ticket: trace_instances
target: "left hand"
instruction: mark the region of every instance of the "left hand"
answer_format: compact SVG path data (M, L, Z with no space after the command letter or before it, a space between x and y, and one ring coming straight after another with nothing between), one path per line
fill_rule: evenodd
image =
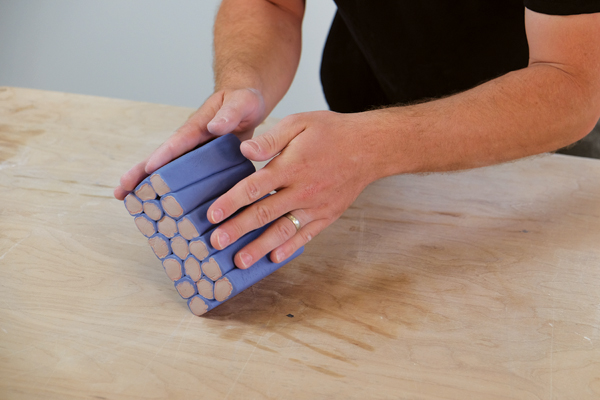
M367 185L378 177L372 151L377 138L360 132L360 114L340 114L327 111L319 111L288 116L266 133L241 145L241 151L249 160L264 161L278 155L263 168L240 182L216 201L208 210L208 219L217 224L244 206L251 205L237 216L223 223L211 236L211 244L217 249L223 249L247 233L277 219L260 237L240 250L233 259L238 268L247 268L272 250L271 261L282 262L341 216ZM290 220L282 216L289 212L299 221L302 228L298 231ZM275 190L276 194L253 204L257 200Z

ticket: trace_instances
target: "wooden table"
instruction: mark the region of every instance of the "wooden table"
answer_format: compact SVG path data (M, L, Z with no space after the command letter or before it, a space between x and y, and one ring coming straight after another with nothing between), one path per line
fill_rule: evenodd
M586 399L600 399L600 161L555 155L542 156L504 165L457 173L391 177L372 184L337 222L308 245L303 256L202 318L191 315L121 203L111 197L120 174L162 142L192 111L185 108L25 89L0 88L0 399Z

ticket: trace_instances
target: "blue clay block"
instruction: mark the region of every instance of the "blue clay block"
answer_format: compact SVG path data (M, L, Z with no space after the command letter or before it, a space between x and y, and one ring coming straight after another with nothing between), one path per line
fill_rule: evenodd
M201 264L203 274L214 282L235 268L234 261L234 257L236 253L249 243L254 240L265 231L270 224L248 233L226 248L213 254Z
M174 192L216 173L247 161L240 151L240 141L234 134L227 134L212 141L182 156L157 170L150 178L153 186L157 193L161 196L169 192Z
M207 219L207 212L209 208L216 200L215 198L203 204L202 204L191 211L180 219L177 224L180 234L188 240L201 236L215 226Z
M175 287L179 294L183 299L187 299L197 294L197 290L195 282L193 280L186 276L175 282L174 283Z
M161 203L164 210L171 217L178 219L193 210L198 206L216 197L221 195L227 191L240 181L255 172L255 167L249 160L245 160L245 162L212 175L209 177L186 187L176 192L171 193L161 198Z
M160 233L156 233L149 238L148 242L157 257L162 260L171 254L170 240L166 237Z
M251 267L245 270L236 268L231 271L215 283L214 291L215 299L222 302L238 294L244 290L258 282L298 256L304 251L304 247L301 247L288 259L280 263L275 263L271 261L268 255L262 258Z

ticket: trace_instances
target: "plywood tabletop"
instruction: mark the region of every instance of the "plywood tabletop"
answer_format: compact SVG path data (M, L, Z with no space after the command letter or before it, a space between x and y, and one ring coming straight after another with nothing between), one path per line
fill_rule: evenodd
M503 165L457 173L390 177L372 184L335 224L308 244L303 255L255 286L202 317L192 316L121 203L111 197L121 172L144 157L184 121L192 109L26 89L0 88L0 399L556 399L600 399L600 161L549 154Z

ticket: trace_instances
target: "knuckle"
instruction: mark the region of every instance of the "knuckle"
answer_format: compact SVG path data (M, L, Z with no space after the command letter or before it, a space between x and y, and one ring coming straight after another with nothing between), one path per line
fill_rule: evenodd
M260 197L260 192L259 188L255 182L251 179L247 179L246 182L246 186L245 188L247 197L250 203L256 200Z
M272 221L272 214L271 210L267 207L259 204L256 208L255 216L257 221L260 226L263 226Z
M264 148L265 148L269 151L271 151L277 148L277 144L276 140L274 136L271 132L266 132L266 133L260 136L264 144Z
M296 230L292 223L287 221L281 221L281 223L277 224L276 229L276 233L281 242L287 241L290 238L296 233Z
M302 239L305 244L311 241L313 237L312 233L307 230L301 230L299 233Z

